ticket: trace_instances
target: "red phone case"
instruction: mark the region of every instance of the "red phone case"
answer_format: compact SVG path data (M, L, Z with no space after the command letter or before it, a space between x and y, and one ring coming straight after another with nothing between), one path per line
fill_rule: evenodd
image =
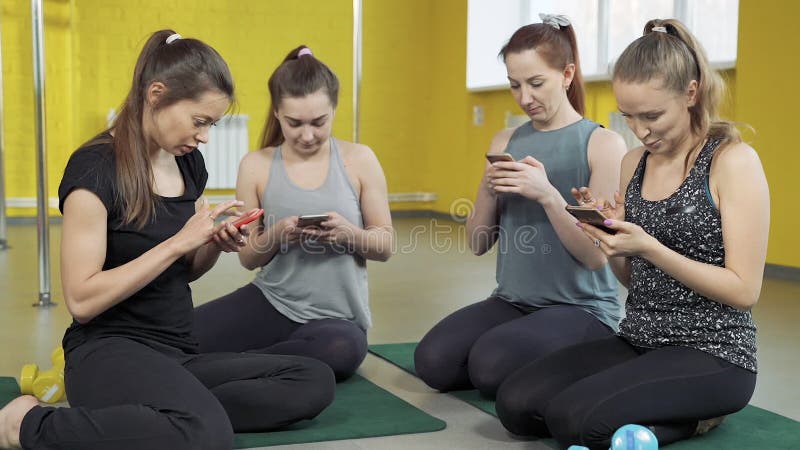
M260 209L255 210L251 213L241 217L234 222L233 221L233 225L237 228L241 228L244 224L245 225L255 220L264 214L264 210L259 208Z

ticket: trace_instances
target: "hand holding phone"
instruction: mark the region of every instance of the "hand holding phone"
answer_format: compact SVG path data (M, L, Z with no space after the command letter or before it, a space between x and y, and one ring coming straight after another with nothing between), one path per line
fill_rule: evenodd
M511 162L515 161L512 155L508 153L487 153L485 156L491 165L496 162Z
M255 220L263 215L264 210L260 208L259 209L255 209L248 213L240 217L231 224L238 229L247 224Z
M322 228L322 223L330 219L329 215L325 214L313 214L311 215L303 215L299 216L297 224L297 228L304 228L313 227Z
M595 207L589 206L579 206L567 205L566 210L582 223L587 223L600 229L609 234L615 234L617 231L605 226L604 221L610 219L603 214L601 210L599 210Z

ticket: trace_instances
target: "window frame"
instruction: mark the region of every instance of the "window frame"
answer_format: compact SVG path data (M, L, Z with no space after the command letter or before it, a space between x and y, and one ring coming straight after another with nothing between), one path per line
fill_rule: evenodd
M598 43L597 48L598 72L590 74L584 73L584 82L610 81L611 77L610 71L613 61L609 55L610 49L610 22L611 0L594 0L597 5L597 18L598 22L596 39ZM694 5L692 0L673 0L673 16L686 25L690 30L694 30ZM520 23L530 23L538 21L538 16L533 18L531 14L538 14L532 7L533 0L518 0ZM467 61L468 67L465 76L465 83L468 92L479 92L492 91L509 88L506 82L490 85L470 87L470 69L468 56ZM711 61L711 68L718 70L735 69L737 61L733 60ZM599 70L604 64L606 68L603 72ZM469 45L470 37L466 39ZM495 4L504 4L502 1ZM471 32L468 25L468 34ZM736 38L738 42L738 29Z

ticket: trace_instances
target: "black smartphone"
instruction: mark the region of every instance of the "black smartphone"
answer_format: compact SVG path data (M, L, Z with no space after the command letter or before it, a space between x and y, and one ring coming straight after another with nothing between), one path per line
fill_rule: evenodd
M312 227L316 227L321 228L321 224L329 219L329 215L325 214L316 214L312 215L303 215L299 216L297 226L300 228Z
M489 163L501 162L513 162L514 160L513 156L508 153L487 153L485 156Z
M579 222L591 224L609 234L615 234L616 230L611 229L604 225L604 221L608 219L602 212L595 207L566 205L566 210L576 218Z

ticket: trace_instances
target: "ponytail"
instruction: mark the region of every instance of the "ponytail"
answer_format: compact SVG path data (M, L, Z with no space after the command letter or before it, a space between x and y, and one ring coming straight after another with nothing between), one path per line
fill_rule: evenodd
M628 46L620 56L614 67L612 79L616 81L642 83L655 79L661 80L665 88L677 93L684 93L693 79L698 83L698 87L694 105L689 108L691 129L696 135L736 142L741 141L740 133L732 123L719 118L718 111L725 92L725 86L719 74L712 68L704 50L698 41L681 22L675 19L660 20L655 19L647 22L643 35Z
M284 142L284 138L280 123L275 114L283 98L290 97L303 97L324 88L334 109L338 105L339 80L329 67L315 57L307 46L302 45L290 51L283 61L270 77L268 83L270 95L270 104L265 125L261 137L261 148L278 146Z

